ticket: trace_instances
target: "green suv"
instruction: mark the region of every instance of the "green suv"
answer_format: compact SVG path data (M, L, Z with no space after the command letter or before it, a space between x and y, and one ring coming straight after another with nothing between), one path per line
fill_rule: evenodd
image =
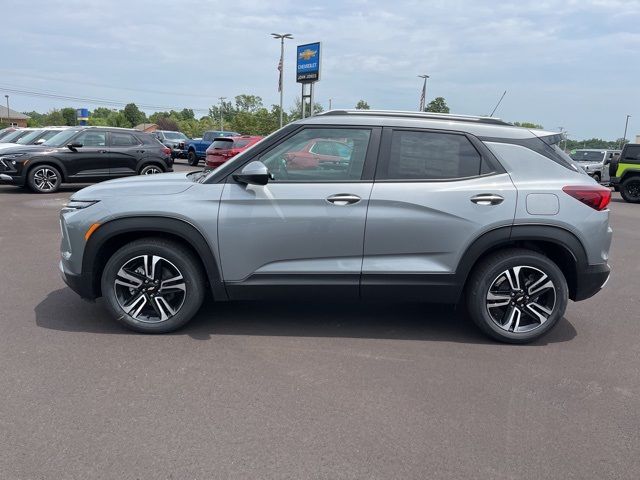
M611 184L616 190L620 191L622 197L625 201L633 203L640 203L640 144L628 144L624 146L619 158L615 158L611 161L609 169L611 180Z

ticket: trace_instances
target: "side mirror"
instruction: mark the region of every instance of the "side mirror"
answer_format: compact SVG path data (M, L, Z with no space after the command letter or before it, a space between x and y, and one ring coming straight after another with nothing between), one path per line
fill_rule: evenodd
M76 142L68 144L67 143L67 147L71 150L75 152L77 148L80 148L84 145L81 143Z
M34 145L39 145L43 144L46 140L43 138L38 139L35 143L34 141Z
M267 167L261 161L252 161L243 168L239 174L234 174L233 177L238 183L257 185L266 185L271 177Z

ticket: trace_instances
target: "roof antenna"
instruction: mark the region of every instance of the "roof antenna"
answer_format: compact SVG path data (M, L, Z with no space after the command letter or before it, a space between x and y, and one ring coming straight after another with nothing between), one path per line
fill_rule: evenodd
M505 90L500 98L498 102L494 108L489 116L489 117L493 117L494 114L508 91Z

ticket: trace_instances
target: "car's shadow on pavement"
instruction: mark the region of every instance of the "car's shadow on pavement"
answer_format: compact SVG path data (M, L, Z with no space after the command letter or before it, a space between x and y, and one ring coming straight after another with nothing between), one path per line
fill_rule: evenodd
M355 303L251 302L227 302L215 303L211 300L207 300L198 314L188 325L171 335L187 335L198 340L207 340L216 335L330 337L438 341L485 344L494 342L486 337L472 324L464 310L449 306L413 303ZM135 335L112 319L99 299L96 303L84 302L67 287L52 292L35 307L36 324L41 327L60 331ZM551 332L532 345L541 345L568 341L576 337L576 330L564 317Z

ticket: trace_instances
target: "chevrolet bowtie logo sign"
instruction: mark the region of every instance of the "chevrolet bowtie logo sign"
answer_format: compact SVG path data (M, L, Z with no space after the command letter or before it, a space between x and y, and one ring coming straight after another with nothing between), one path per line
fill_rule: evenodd
M317 54L317 50L315 50L307 49L299 53L299 58L303 59L306 61L310 60L313 57Z
M302 83L312 83L318 81L320 76L321 48L321 42L316 42L297 46L296 55L296 81Z

